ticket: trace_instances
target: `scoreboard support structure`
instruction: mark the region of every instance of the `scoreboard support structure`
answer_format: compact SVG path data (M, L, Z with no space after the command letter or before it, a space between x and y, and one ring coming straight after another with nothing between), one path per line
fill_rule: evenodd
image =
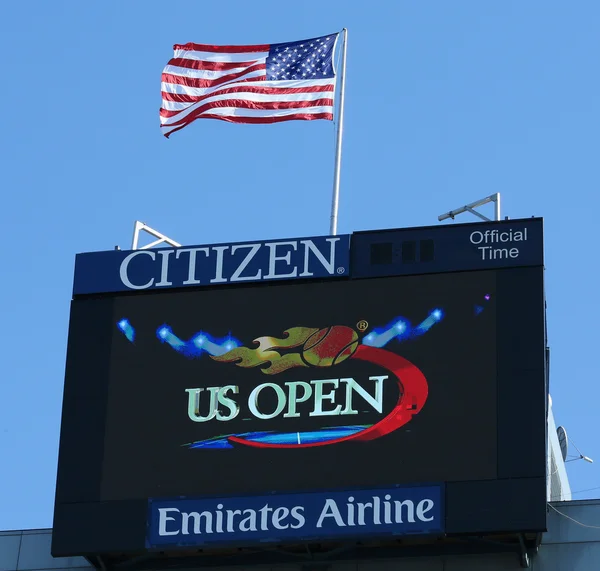
M491 222L492 220L474 209L492 202L495 204L495 213L494 220L498 222L501 218L501 210L500 193L496 193L494 194L478 200L454 210L448 212L439 216L438 219L440 222L448 219L454 220L457 215L465 212L469 212L484 221Z

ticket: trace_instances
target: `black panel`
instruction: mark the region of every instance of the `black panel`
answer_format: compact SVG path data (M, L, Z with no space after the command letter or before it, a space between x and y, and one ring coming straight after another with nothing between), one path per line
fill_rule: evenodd
M544 303L543 298L543 269L539 267L498 271L498 290L504 293L498 298L498 458L498 478L540 477L545 475L546 423L547 393L545 373Z
M140 551L145 547L146 518L148 509L146 501L135 500L115 502L67 504L56 506L51 551L54 557Z
M446 533L451 534L473 534L512 532L538 532L546 530L546 491L545 478L540 478L470 482L449 482L446 487Z
M392 263L392 257L393 253L392 249L392 245L389 241L385 243L377 243L371 244L370 251L370 263L374 265L383 265Z
M107 317L112 315L113 299L100 299L87 301L73 301L71 305L71 315L70 319L61 429L56 502L61 503L98 501L99 497L103 458L106 404L113 325Z
M401 247L402 254L401 258L403 263L414 263L416 260L416 242L408 240L402 242Z
M429 262L434 261L435 257L435 244L434 240L428 239L424 240L420 240L420 262Z

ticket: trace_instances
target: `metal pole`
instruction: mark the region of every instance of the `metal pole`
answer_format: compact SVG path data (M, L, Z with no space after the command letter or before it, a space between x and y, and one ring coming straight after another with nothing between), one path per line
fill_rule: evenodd
M337 224L339 204L340 171L341 167L341 157L343 128L345 85L345 78L347 43L347 30L345 27L342 31L343 38L342 59L340 71L340 89L338 113L338 119L336 140L335 159L331 216L330 223L330 235L337 235Z
M495 203L495 220L498 221L501 219L501 208L500 197L500 193L496 193L495 198L496 196Z
M143 223L139 221L135 221L134 225L134 229L132 243L132 250L136 250L138 249L139 237L139 233L141 229L144 225Z

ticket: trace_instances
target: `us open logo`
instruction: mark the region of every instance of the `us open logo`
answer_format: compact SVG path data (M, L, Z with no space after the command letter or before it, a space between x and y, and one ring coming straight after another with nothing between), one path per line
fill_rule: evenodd
M296 327L284 331L281 338L261 337L254 340L255 349L242 346L228 348L223 354L210 356L217 362L233 364L241 368L259 368L266 376L275 376L291 369L311 369L328 373L327 378L317 375L302 375L303 379L282 382L266 382L255 385L247 396L240 395L243 381L222 386L194 387L187 389L187 414L190 421L197 423L214 423L217 437L192 443L192 448L228 448L239 445L261 448L301 448L329 445L351 440L362 441L373 440L396 430L410 421L422 408L427 400L428 386L423 373L412 363L395 353L360 342L358 333L351 327L339 325L322 328ZM334 372L342 363L352 360L370 363L379 371L388 373L369 375L365 379L343 376L335 377ZM317 429L289 431L269 430L269 420L300 419L303 415L309 418L313 426L319 419L323 425ZM225 424L241 416L255 420L260 429L249 432L223 435ZM362 413L357 403L380 416L379 421L369 424L339 424L340 417L351 417L355 419ZM384 395L391 387L398 396L391 410L384 417ZM337 417L336 426L327 425L327 417ZM167 331L161 333L168 337Z
M420 368L404 357L385 348L395 340L404 341L422 336L444 318L444 311L438 308L431 311L425 319L413 327L408 320L398 317L382 327L370 328L368 320L360 319L354 327L339 325L320 327L295 326L285 330L277 336L261 336L246 345L232 336L216 338L202 331L185 342L166 324L156 330L157 339L200 367L190 378L198 378L198 384L181 388L180 405L164 404L170 408L178 406L188 422L197 425L196 439L180 445L196 449L227 449L240 447L269 448L303 448L330 445L351 441L362 442L374 440L397 430L412 420L423 409L428 397L428 382ZM130 342L134 343L136 332L125 317L117 325ZM213 364L208 367L207 356Z

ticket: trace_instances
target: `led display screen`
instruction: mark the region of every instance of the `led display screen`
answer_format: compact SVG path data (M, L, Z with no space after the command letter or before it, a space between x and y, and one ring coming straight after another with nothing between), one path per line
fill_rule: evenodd
M497 307L498 298L496 270L447 274L233 288L114 297L112 304L111 348L100 499L106 501L154 497L228 495L492 479L497 478Z

